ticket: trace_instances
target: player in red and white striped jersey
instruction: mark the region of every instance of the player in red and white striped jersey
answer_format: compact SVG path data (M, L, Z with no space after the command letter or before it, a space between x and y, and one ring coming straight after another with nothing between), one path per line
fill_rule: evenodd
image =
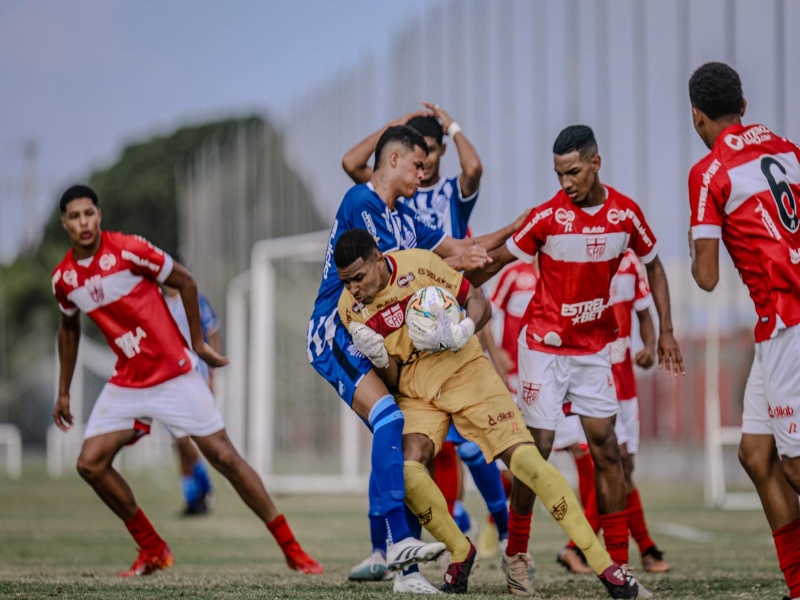
M700 287L709 291L717 285L719 269L719 242L721 238L753 299L758 319L755 329L756 352L745 390L742 433L739 449L739 459L756 487L773 534L779 560L792 598L800 598L800 446L797 418L800 412L800 218L797 207L800 200L800 147L761 125L742 125L746 106L738 73L725 63L712 62L700 66L690 78L689 89L694 127L711 153L694 165L689 174L689 197L692 214L689 240L692 257L692 274Z
M117 356L115 371L98 398L88 420L77 465L78 471L107 505L122 520L141 549L132 567L119 576L142 576L173 565L173 553L138 506L131 489L111 464L119 451L148 433L154 417L167 425L177 437L190 435L206 458L229 480L245 502L262 519L279 543L291 568L307 573L322 573L322 567L303 551L254 470L241 458L229 439L213 397L203 377L191 367L200 358L212 367L221 367L229 362L203 340L196 283L189 272L169 256L140 237L101 231L97 194L90 188L79 184L68 189L60 199L61 221L70 238L72 247L53 273L52 287L62 313L58 336L58 350L60 367L58 398L52 415L57 426L66 432L74 423L70 408L70 387L76 363L81 330L79 310L85 312L97 325ZM189 323L194 353L188 347L161 294L159 283L179 289Z
M578 124L562 130L553 146L554 166L562 189L550 200L532 210L523 226L509 239L505 247L491 254L493 260L484 271L485 276L517 258L531 263L538 254L540 279L534 296L525 314L525 347L520 348L520 385L518 403L544 457L551 452L555 428L562 414L562 402L572 401L572 411L580 416L595 464L598 504L607 550L618 564L628 564L628 515L626 508L623 471L614 427L618 406L607 344L616 338L616 321L609 298L611 281L627 248L631 247L647 266L661 327L658 344L659 364L676 373L683 371L682 358L673 334L666 277L657 253L656 240L637 203L599 180L601 161L592 129ZM516 479L512 490L509 543L505 558L511 572L515 556L527 553L533 493Z

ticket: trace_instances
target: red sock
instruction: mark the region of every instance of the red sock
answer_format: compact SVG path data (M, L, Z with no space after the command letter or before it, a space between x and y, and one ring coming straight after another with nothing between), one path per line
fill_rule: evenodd
M783 573L792 598L800 597L800 518L791 523L774 531L772 534L776 548L780 567Z
M638 489L636 487L626 498L626 505L629 515L629 528L631 536L633 537L642 553L655 545L649 534L645 520Z
M525 515L521 515L515 512L512 507L509 511L509 535L506 553L509 556L527 552L530 534L532 513Z
M629 540L628 523L628 516L627 509L619 512L608 514L601 514L599 517L606 548L612 559L619 565L628 564L629 558L628 544Z
M447 503L448 510L453 517L455 503L458 499L460 482L460 474L455 445L451 442L446 442L434 459L434 480L444 496Z
M592 527L594 532L597 533L601 527L601 523L596 496L596 492L593 488L589 495L584 511L586 517Z
M137 509L137 511L133 518L125 522L126 527L140 548L147 550L158 551L162 550L166 545L165 541L158 535L154 528L141 509Z
M594 468L594 464L590 453L588 452L579 456L574 457L578 475L578 486L580 499L584 508L587 506L590 494L595 489Z
M287 547L295 543L295 538L284 516L281 514L273 520L267 523L267 527L274 537L281 548L286 551Z

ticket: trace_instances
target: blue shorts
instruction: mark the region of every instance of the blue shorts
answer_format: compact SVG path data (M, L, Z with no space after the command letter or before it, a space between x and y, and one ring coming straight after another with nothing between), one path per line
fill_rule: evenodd
M314 357L311 363L315 370L329 382L348 405L352 406L353 397L357 386L361 380L372 368L371 362L357 350L348 331L344 325L339 322L336 326L334 337L324 348L318 356Z

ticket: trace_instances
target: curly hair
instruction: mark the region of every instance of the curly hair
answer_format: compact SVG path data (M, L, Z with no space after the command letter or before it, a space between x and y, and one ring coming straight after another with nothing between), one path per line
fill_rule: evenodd
M715 120L721 117L740 114L743 106L743 97L741 80L737 72L727 64L719 62L708 62L698 68L691 76L689 80L689 93L691 105L706 114L710 119Z

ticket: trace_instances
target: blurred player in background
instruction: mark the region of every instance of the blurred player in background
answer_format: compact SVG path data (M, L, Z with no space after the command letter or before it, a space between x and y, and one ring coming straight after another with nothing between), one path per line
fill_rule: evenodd
M632 248L647 266L662 329L658 340L659 363L675 373L683 372L682 359L672 329L667 279L657 253L655 237L637 204L599 180L601 161L593 131L583 124L564 128L553 145L554 166L562 189L551 200L532 209L525 223L502 249L491 253L493 260L484 270L484 279L519 257L530 264L538 254L540 275L534 297L525 314L524 338L519 351L520 385L518 403L542 455L549 457L557 424L563 418L563 403L571 400L573 413L579 413L595 465L598 506L607 550L618 564L628 565L628 518L622 462L614 428L618 407L607 344L615 339L616 322L609 301L611 280L628 246ZM511 496L509 544L503 558L509 588L533 591L529 577L527 552L534 493L515 478ZM473 283L482 279L472 274Z
M189 436L175 439L180 464L182 491L186 504L180 513L184 516L204 515L210 510L213 499L213 491L206 464L196 446ZM204 341L210 345L215 352L221 353L220 322L209 301L202 293L198 293L200 318ZM164 285L164 297L168 308L188 345L191 345L191 335L188 318L178 289ZM199 361L196 367L207 383L212 393L214 393L214 370L203 361ZM177 253L172 256L176 262L183 264Z
M702 289L713 291L719 276L719 239L723 241L754 302L758 319L755 329L755 356L745 391L739 459L756 487L773 536L779 562L792 598L800 598L800 436L794 415L800 414L800 218L797 205L800 200L800 150L796 144L760 125L742 125L746 105L739 76L728 64L713 62L699 66L688 81L694 128L711 152L692 167L689 176L689 197L692 217L689 238L693 277Z
M422 102L429 111L420 111L406 115L366 137L346 153L342 161L343 168L355 183L365 183L372 175L369 160L383 131L388 127L398 123L406 124L420 132L424 137L429 151L424 164L421 185L414 196L398 200L414 210L418 219L432 229L445 232L458 240L468 236L470 215L478 199L482 165L477 152L459 125L445 109L436 104ZM507 539L508 524L508 511L499 471L496 465L486 463L476 444L466 441L453 426L448 435L448 441L434 462L434 478L445 496L450 511L465 533L471 528L472 522L459 498L463 491L460 467L457 456L467 465L492 517L501 540ZM385 542L381 540L380 525L382 518L377 509L377 498L370 497L370 517L372 537L372 555L351 569L350 579L362 581L379 580L385 577ZM454 141L459 157L461 172L454 177L446 178L440 172L441 160L447 149L444 139L445 133ZM482 340L490 343L490 352L495 350L491 336L482 336Z
M591 530L575 496L563 476L540 455L513 399L482 351L474 332L487 322L492 312L487 298L462 275L429 251L411 250L383 255L368 232L358 229L343 232L335 247L334 260L344 287L339 303L339 315L353 333L358 346L397 388L397 400L406 418L403 438L406 503L434 537L446 543L453 559L445 574L441 590L452 593L467 593L468 580L476 555L475 546L461 532L448 511L445 501L426 469L445 440L452 419L467 438L478 444L487 461L502 459L515 475L536 490L557 522L578 543L612 597L637 598L637 582L614 563ZM432 327L416 329L404 321L408 301L415 292L433 284L451 293L466 314L459 322L452 323L441 307Z
M102 231L98 197L90 187L79 185L67 189L60 199L61 223L69 235L72 247L53 272L52 286L62 314L58 335L59 375L58 396L53 413L55 424L65 432L74 424L70 408L70 386L75 368L81 331L79 311L85 312L97 325L117 357L114 374L100 393L86 425L85 436L77 464L78 472L122 521L140 548L133 566L119 576L142 576L173 565L174 555L137 504L129 485L111 464L119 451L149 432L153 418L165 423L175 436L190 435L211 464L228 479L244 501L266 525L282 549L290 568L309 574L323 573L322 567L302 549L267 492L258 474L242 459L230 441L208 385L193 367L199 357L211 367L222 367L229 362L203 340L196 283L189 272L168 255L137 236ZM190 328L193 352L188 348L159 291L159 283L175 288L180 292Z
M344 230L355 228L365 229L384 251L418 247L431 250L451 261L452 266L461 269L482 267L487 259L487 250L500 246L515 228L515 223L495 233L470 241L454 239L444 232L431 229L418 220L415 212L397 200L414 196L422 179L428 149L424 138L416 129L403 125L389 127L379 136L375 152L375 166L368 183L355 185L345 194L332 225L320 286L308 328L307 348L312 367L334 387L345 402L369 427L373 434L370 485L370 496L379 499L380 511L388 528L387 567L393 570L436 558L445 548L440 544L425 544L418 539L421 529L416 522L407 523L404 502L402 435L404 419L385 383L373 370L371 361L361 352L339 317L337 306L343 286L332 263L334 246ZM424 593L434 588L417 572L395 578L394 591Z

